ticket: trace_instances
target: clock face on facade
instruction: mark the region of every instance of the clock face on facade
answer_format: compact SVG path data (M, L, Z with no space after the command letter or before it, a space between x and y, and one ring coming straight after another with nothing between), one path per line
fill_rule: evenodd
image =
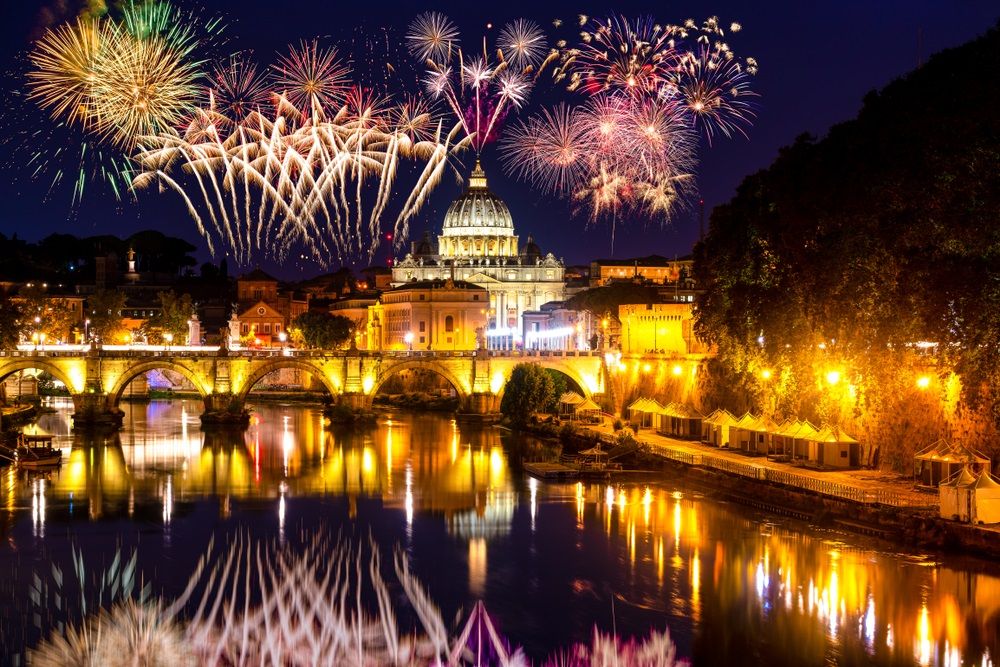
M266 311L264 307L258 307L257 309L257 313L260 315L264 315Z

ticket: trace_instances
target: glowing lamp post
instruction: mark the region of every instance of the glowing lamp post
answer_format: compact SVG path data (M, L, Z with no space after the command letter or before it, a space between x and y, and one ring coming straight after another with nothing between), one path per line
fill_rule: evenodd
M412 346L414 338L413 332L407 332L404 336L404 341L407 345L409 351L412 351Z
M930 385L931 380L929 376L923 375L918 378L916 382L918 389L923 390L927 389Z
M165 348L166 350L170 350L169 349L174 337L172 333L169 332L164 334Z

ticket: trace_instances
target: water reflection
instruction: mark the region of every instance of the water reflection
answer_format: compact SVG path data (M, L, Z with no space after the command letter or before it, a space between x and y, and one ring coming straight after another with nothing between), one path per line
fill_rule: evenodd
M624 542L619 561L630 572L621 596L636 606L653 608L713 629L695 640L695 657L701 651L717 660L738 661L737 656L720 654L728 635L759 635L782 642L774 653L784 664L859 663L888 663L911 657L919 665L992 665L1000 632L1000 579L992 573L957 570L934 562L879 552L750 517L740 510L654 487L575 485L576 529L584 532L588 523L600 523L610 540Z
M668 626L694 664L849 664L992 665L1000 637L1000 579L983 565L942 563L874 550L851 538L763 518L740 508L701 498L669 484L543 483L522 477L498 429L467 429L440 415L386 415L374 429L325 431L319 411L303 406L257 406L250 429L244 434L202 433L196 404L179 401L130 406L123 432L97 438L71 433L68 406L42 418L37 430L54 434L65 455L62 469L47 476L23 476L10 469L0 471L0 498L9 521L24 528L3 527L10 553L43 553L68 534L84 534L90 521L119 527L94 531L88 539L116 541L126 519L144 525L161 524L164 545L193 545L192 505L208 509L210 534L247 507L259 513L241 515L254 529L293 543L305 516L314 526L328 519L316 499L345 498L347 516L374 527L373 512L386 518L386 543L411 549L442 605L455 608L482 597L516 641L539 654L575 640L587 640L594 622L632 634ZM55 521L74 524L71 531L51 529ZM182 586L188 572L179 570L174 586Z
M499 534L508 526L515 499L497 429L460 430L454 422L434 416L397 419L387 418L375 428L360 430L325 430L320 410L298 406L257 406L249 429L244 434L223 431L201 432L197 406L187 401L152 401L148 406L130 405L124 431L97 436L73 433L66 409L42 417L33 431L55 435L55 445L64 449L64 466L35 483L40 525L44 523L44 496L68 500L71 515L84 503L91 519L134 514L136 499L158 498L164 525L170 525L176 502L202 497L221 498L220 513L227 514L232 499L277 499L279 522L283 524L287 497L322 495L380 498L386 506L405 508L410 524L414 510L444 511L457 531L469 536ZM8 503L13 503L14 485L8 489Z

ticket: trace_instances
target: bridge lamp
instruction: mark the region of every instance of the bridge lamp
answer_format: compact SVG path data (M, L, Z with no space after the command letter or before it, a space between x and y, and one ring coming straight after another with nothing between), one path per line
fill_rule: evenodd
M765 369L761 371L761 378L766 381L770 380L773 376L773 372L769 369Z
M677 364L672 367L672 372L674 376L679 376L683 373L683 369L681 365Z
M826 379L827 383L831 385L835 385L839 383L841 376L840 372L836 370L832 370L826 373Z
M410 350L412 350L412 345L414 338L413 332L407 332L404 336L404 342L408 345Z
M931 378L926 375L922 375L917 379L916 384L918 388L922 390L926 389L930 386Z

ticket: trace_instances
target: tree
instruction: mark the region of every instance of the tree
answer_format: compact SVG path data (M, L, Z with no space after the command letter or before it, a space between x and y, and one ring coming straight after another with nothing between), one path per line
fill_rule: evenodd
M521 363L515 366L507 383L500 409L514 427L523 427L534 413L546 410L555 401L555 393L551 376L539 364Z
M336 349L349 341L354 331L354 324L350 319L343 316L333 315L319 311L308 311L293 319L291 337L296 341L300 335L305 347L317 349Z
M836 126L821 140L802 135L768 168L745 179L730 202L713 210L709 234L695 249L695 277L707 290L698 303L696 326L699 336L717 346L719 362L702 379L729 410L739 410L740 403L780 419L793 416L844 424L858 437L883 448L882 459L903 470L909 463L912 448L928 442L912 433L974 433L978 449L1000 448L1000 227L994 223L1000 204L1000 135L994 111L1000 103L1000 30L994 29L972 43L938 54L917 71L868 96L857 119ZM920 341L937 343L933 359L921 352ZM937 379L918 389L916 380L929 374ZM984 432L979 425L993 419L993 432Z
M143 331L150 342L160 343L165 341L164 335L170 333L178 344L184 343L188 332L188 323L195 311L190 294L177 295L173 290L159 293L160 312L149 319L143 326Z
M18 304L10 299L6 293L0 293L0 349L9 350L15 348L19 340L20 336L21 320L23 316L22 310Z
M69 304L63 299L50 295L46 286L38 283L30 283L19 291L21 313L22 311L20 334L24 340L42 342L52 343L69 341L73 329L80 324Z
M128 332L124 325L121 312L126 302L126 295L121 290L99 290L87 299L87 317L90 321L88 328L89 337L102 343L109 344L119 343Z

